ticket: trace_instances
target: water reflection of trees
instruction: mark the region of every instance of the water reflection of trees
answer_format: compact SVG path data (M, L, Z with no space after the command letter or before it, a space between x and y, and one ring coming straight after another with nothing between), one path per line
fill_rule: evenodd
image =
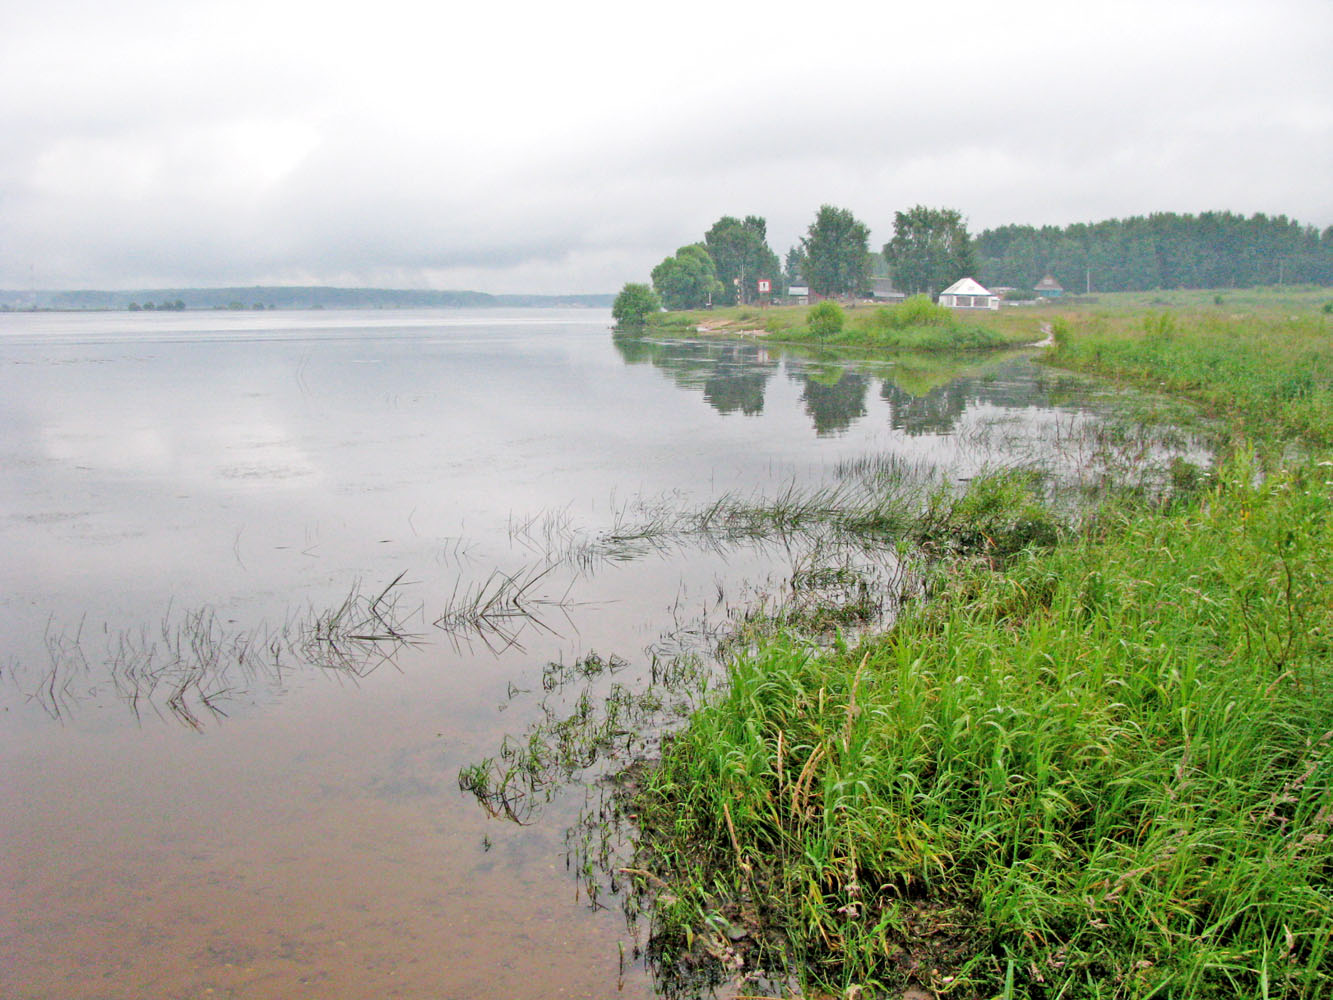
M819 435L833 434L846 430L853 422L866 414L866 398L870 382L868 377L850 370L820 368L790 371L789 378L802 384L801 400Z
M867 414L867 396L873 382L878 378L881 398L889 405L891 427L908 435L950 434L968 409L982 404L1013 409L1050 406L1056 403L1044 379L1034 376L1029 360L1010 351L1000 354L902 354L886 357L829 360L794 350L749 342L704 340L658 341L640 337L614 337L615 347L627 364L649 364L659 369L681 388L701 392L706 402L721 414L762 414L768 385L782 360L788 379L801 387L800 401L819 436L842 433Z
M969 396L962 384L954 383L929 392L923 396L917 397L886 381L881 387L881 396L890 406L890 426L911 435L949 433L968 406Z
M767 384L778 366L778 359L765 348L752 343L720 341L683 341L659 342L630 337L615 337L614 344L627 364L650 364L660 369L682 388L701 391L708 404L722 414L739 412L748 416L762 413Z
M746 415L755 415L762 412L768 374L739 372L713 376L704 381L704 398L719 412L725 414L739 411Z
M982 405L1013 409L1051 406L1051 402L1041 380L1033 378L1030 368L1010 362L988 367L979 373L957 378L922 392L914 393L903 388L893 380L886 379L881 386L881 396L889 405L891 427L910 435L951 433L967 409Z

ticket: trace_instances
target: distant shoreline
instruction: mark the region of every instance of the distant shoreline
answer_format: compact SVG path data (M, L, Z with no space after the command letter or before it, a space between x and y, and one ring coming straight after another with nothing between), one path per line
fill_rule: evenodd
M607 293L550 295L524 294L493 294L470 291L449 291L319 286L236 286L217 288L167 288L118 291L98 290L0 290L0 311L18 312L123 311L218 311L322 309L492 308L526 308L559 307L610 308L615 295Z

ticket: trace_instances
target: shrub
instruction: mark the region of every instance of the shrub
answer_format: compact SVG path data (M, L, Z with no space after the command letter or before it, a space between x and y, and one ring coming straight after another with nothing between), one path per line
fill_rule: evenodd
M1051 334L1054 345L1058 348L1063 348L1069 345L1071 337L1071 329L1067 320L1062 317L1055 319L1051 325Z
M912 326L952 326L955 321L954 314L946 308L935 303L926 295L917 295L910 297L895 308L899 325L903 327Z
M872 321L875 326L881 330L901 330L913 327L926 327L930 326L951 327L955 322L955 317L948 309L933 303L927 295L917 295L908 298L901 303L891 307L883 307L877 310Z
M807 317L807 323L811 333L822 338L838 335L843 328L845 316L844 311L836 302L824 301L819 303L810 310Z

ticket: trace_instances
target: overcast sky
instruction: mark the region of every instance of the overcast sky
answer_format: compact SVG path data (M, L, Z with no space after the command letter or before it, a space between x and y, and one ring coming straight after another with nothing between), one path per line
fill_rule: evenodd
M1284 214L1321 228L1333 224L1333 6L1331 0L1075 0L937 4L658 2L480 3L310 0L0 0L0 288L103 288L282 283L478 289L493 292L606 292L637 279L724 214L765 216L779 256L801 236L822 202L850 209L871 228L874 250L891 237L893 213L919 203L960 209L973 231L1012 222L1062 224L1162 211Z

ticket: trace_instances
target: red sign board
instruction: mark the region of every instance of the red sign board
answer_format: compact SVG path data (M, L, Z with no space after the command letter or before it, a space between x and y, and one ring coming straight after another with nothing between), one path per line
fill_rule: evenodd
M758 293L765 294L771 291L771 279L758 279L757 286Z

